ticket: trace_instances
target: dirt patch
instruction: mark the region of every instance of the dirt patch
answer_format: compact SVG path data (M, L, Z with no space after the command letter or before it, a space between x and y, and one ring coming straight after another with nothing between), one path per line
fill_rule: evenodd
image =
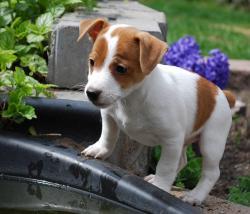
M233 203L226 200L222 199L209 195L206 199L202 205L196 206L197 210L204 214L225 214L223 213L232 214L243 214L250 213L250 207L245 206ZM177 187L173 187L171 194L179 198L183 196L186 193L182 189Z
M209 196L206 200L202 208L202 213L205 214L225 214L223 213L232 214L243 214L250 213L250 208L248 207L232 203L228 201L223 200L212 196Z

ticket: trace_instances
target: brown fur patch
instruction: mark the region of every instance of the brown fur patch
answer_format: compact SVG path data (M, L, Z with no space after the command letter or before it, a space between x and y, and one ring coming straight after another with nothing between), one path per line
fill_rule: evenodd
M95 41L101 31L109 26L109 23L104 19L100 19L100 18L98 19L85 19L80 21L79 32L79 36L77 40L78 41L82 39L87 32L94 43L94 41Z
M123 89L129 88L131 86L143 80L148 73L153 69L160 60L163 52L165 52L167 44L145 32L141 32L135 28L131 27L119 27L114 30L111 34L112 37L118 36L118 41L115 54L109 67L110 70L113 76ZM106 39L102 36L108 31L109 27L106 27L99 33L89 57L94 60L95 63L92 69L101 67L107 55L108 51L108 45ZM126 68L127 72L123 74L116 71L117 66L122 66ZM142 68L144 64L148 67L150 71L145 72Z
M135 38L139 31L136 29L131 27L128 27L124 28L118 28L113 31L111 35L114 37L114 36L118 36L118 41L116 53L113 61L110 66L110 69L113 76L116 80L120 84L122 88L129 88L130 86L135 84L143 80L146 75L142 72L140 65L139 57L140 53L139 45ZM127 72L124 74L120 74L116 72L116 69L117 65L121 65L127 68Z
M224 93L228 101L230 108L233 108L235 105L236 99L233 93L227 90L223 90Z
M96 68L100 68L103 64L107 55L108 50L108 46L107 41L103 36L98 36L98 37L95 42L92 50L89 56L90 59L94 60L94 66L90 69Z
M207 121L214 109L216 102L216 95L218 94L218 90L216 86L212 83L202 77L201 76L197 82L197 107L196 120L193 129L193 131L196 131L203 126L206 121Z

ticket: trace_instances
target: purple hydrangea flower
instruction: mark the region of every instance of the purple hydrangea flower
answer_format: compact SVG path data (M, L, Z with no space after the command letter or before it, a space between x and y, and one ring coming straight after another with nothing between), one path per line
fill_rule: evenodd
M217 85L223 89L227 85L229 74L229 68L228 59L226 55L217 49L211 50L209 53L210 56L206 59L201 55L200 47L199 46L194 38L190 36L186 36L181 38L176 42L171 45L168 51L164 56L164 62L169 65L173 65L195 72L209 80Z

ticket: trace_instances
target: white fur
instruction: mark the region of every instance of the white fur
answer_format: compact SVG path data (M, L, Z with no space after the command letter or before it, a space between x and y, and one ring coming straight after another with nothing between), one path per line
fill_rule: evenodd
M94 72L90 75L86 90L91 87L103 90L102 101L108 103L108 107L101 109L102 121L103 125L101 137L98 141L83 151L84 155L93 156L96 158L107 158L113 151L120 130L122 130L131 138L142 144L150 146L162 145L162 151L161 157L156 169L156 175L151 175L144 179L169 192L175 179L177 173L186 163L186 159L184 142L200 134L201 138L200 146L203 157L203 164L202 177L198 185L184 197L185 201L198 204L204 200L219 177L219 162L223 153L227 137L231 124L231 114L228 102L220 88L216 99L216 103L214 111L208 120L201 129L194 134L192 131L196 117L197 107L197 85L198 75L173 66L161 65L157 65L153 71L139 84L125 91L121 89L108 70L108 66L111 61L116 49L117 38L108 36L117 27L113 27L104 35L108 42L109 52L101 72ZM115 98L110 100L109 96Z
M108 48L108 53L103 65L99 70L95 70L91 73L92 72L89 72L88 77L88 82L85 88L88 89L94 90L98 90L102 91L102 93L97 104L102 107L105 107L118 99L122 96L122 92L119 85L115 80L111 74L109 70L109 65L116 52L116 48L118 40L118 37L111 37L111 33L117 28L120 27L126 27L127 25L120 24L118 25L114 25L110 27L110 29L102 36L107 40Z

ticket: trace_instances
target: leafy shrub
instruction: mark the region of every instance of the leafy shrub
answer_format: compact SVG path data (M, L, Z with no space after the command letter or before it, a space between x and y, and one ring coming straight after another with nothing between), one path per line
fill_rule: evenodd
M8 105L6 109L2 113L2 117L5 118L11 119L18 123L22 122L25 119L29 119L36 118L35 111L33 107L25 104L24 98L28 96L39 96L41 93L47 96L51 96L51 93L45 89L47 89L52 85L46 84L42 84L33 78L25 74L24 70L19 67L15 67L15 71L8 70L4 72L0 81L0 88L8 88L9 93L8 94Z
M233 202L248 206L250 206L250 176L242 176L244 177L239 177L237 185L230 188L229 193L228 200Z
M36 117L34 108L25 104L25 97L30 96L37 96L41 94L47 96L51 96L47 89L53 85L39 83L36 79L43 80L48 71L47 62L47 55L49 34L53 23L56 18L60 16L66 11L74 10L72 9L83 4L89 8L93 7L95 2L94 0L15 0L5 0L0 2L0 93L8 93L8 105L3 105L0 111L0 116L3 118L11 119L17 122L21 122L25 119L31 119Z

